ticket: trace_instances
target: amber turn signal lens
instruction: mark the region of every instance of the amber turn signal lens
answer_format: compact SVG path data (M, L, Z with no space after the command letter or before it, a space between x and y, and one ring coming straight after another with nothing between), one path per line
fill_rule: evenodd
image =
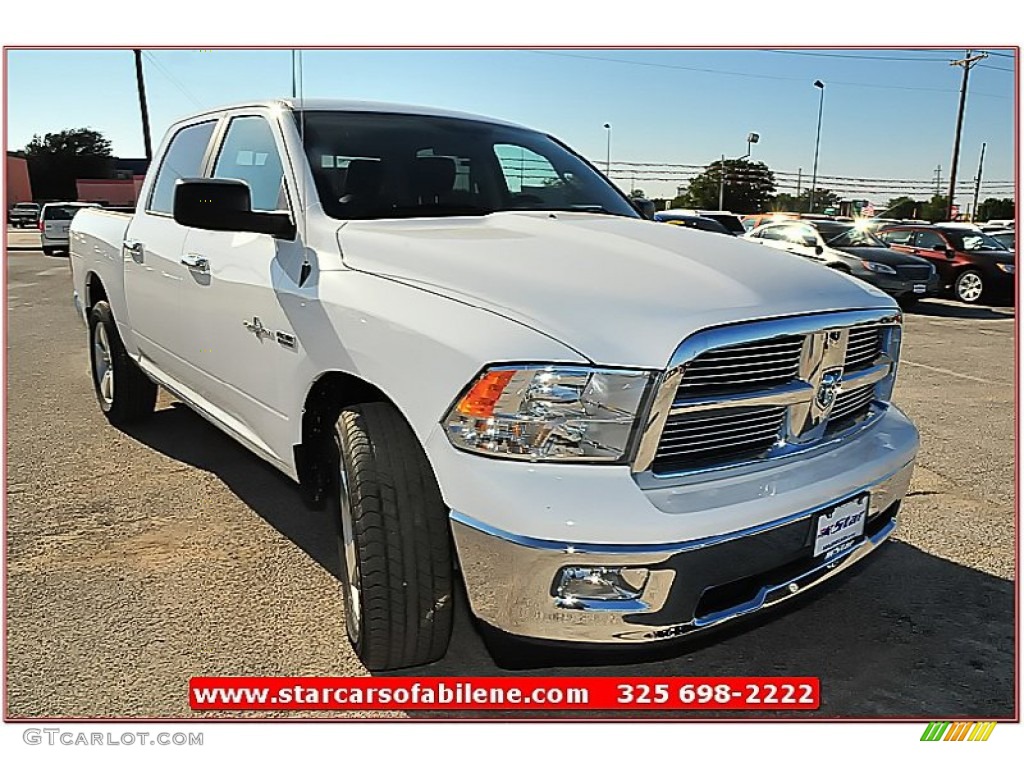
M493 414L495 405L515 373L515 370L497 370L488 372L477 381L463 398L459 402L456 409L462 415L479 418L490 418Z

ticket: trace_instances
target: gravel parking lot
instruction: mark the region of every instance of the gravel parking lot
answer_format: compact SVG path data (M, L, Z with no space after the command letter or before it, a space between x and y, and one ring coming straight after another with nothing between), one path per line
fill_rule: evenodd
M162 392L155 417L127 434L109 427L96 405L90 385L85 331L72 310L67 258L42 256L35 233L14 230L7 255L7 717L188 717L187 680L194 675L367 675L345 639L332 520L304 508L291 482ZM1005 718L1014 716L1014 310L928 301L907 317L903 361L895 399L922 431L921 457L895 542L814 598L710 642L682 646L666 657L598 666L546 666L531 675L815 675L821 678L823 717ZM414 675L510 675L494 665L462 610L448 657Z

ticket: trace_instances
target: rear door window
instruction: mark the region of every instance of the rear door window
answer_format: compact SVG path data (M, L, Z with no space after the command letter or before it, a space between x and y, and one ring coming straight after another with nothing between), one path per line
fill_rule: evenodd
M172 214L174 189L178 179L202 176L203 161L215 126L215 120L182 128L176 133L162 159L154 184L147 211L168 214Z

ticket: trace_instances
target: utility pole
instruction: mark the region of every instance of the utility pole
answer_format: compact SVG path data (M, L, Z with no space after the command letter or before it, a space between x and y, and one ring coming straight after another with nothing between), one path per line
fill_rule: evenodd
M721 157L719 193L719 201L718 210L724 210L724 199L725 177L725 156L724 153Z
M941 164L936 167L935 173L935 195L938 196L941 194Z
M147 161L152 160L152 149L148 111L143 74L142 59L142 53L140 49L133 49L136 68L136 72L144 140L145 154Z
M966 58L950 62L951 66L959 66L963 69L963 73L954 143L947 209L947 220L952 220L960 147L963 120L965 108L968 83L970 69L979 61L989 56L985 52L972 56L971 51L967 49Z
M801 195L802 187L802 167L798 168L798 173L796 193L797 199Z
M973 223L977 217L978 202L983 171L983 166L986 147L986 143L983 142L980 155L978 170L975 182L975 187L971 219Z

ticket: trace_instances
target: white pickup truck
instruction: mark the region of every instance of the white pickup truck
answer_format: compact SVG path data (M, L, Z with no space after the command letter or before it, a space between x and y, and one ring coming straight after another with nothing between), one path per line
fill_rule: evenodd
M915 426L890 402L900 349L901 315L893 300L865 283L755 244L646 221L613 185L580 156L546 133L472 115L386 104L310 100L244 104L197 114L173 125L154 160L134 216L95 209L79 211L70 229L74 300L89 329L93 381L100 406L115 426L152 413L158 384L299 483L305 503L327 507L337 516L346 626L365 666L376 671L431 662L446 653L459 580L489 641L529 640L606 646L665 642L766 608L810 589L870 553L893 532L919 444Z

